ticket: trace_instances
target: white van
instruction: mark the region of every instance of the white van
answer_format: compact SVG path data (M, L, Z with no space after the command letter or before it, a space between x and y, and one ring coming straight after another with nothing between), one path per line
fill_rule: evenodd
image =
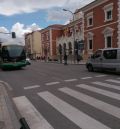
M107 48L105 49L100 49L96 51L93 55L90 56L92 57L89 57L86 63L86 66L88 70L89 71L91 72L97 69L102 70L102 71L107 70L111 71L120 72L120 48Z

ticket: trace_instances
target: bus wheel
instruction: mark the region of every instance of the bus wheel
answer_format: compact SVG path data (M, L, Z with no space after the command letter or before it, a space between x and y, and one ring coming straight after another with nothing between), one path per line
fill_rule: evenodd
M89 72L93 72L94 70L93 71L93 66L92 65L88 65L88 70Z

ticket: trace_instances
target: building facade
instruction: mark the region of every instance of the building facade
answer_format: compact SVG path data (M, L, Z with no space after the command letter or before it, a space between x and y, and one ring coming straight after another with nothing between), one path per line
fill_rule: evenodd
M120 36L119 31L120 33L120 26L117 24L120 23L118 20L120 15L118 15L120 12L119 8L120 4L120 2L117 0L97 0L80 9L84 14L84 35L85 47L84 45L85 53L85 58L89 58L87 57L89 56L98 49L104 48L119 47L120 47Z
M25 35L25 43L27 54L31 59L36 59L40 57L41 57L42 53L42 49L41 36L40 31L34 31Z
M62 35L59 35L61 36L57 38L57 49L58 57L61 61L61 57L62 59L66 53L68 57L68 58L72 60L70 61L76 60L78 55L83 54L83 49L79 49L80 47L78 46L83 45L84 38L83 27L83 19L82 15L78 15L82 12L79 12L75 14L74 17L74 21L72 21L68 24L63 27L62 31Z
M56 38L60 36L61 34L62 36L62 29L63 25L59 25L55 24L57 25L53 25L46 27L48 28L43 29L40 31L41 35L42 49L42 57L45 57L43 58L53 60L57 59L56 43Z

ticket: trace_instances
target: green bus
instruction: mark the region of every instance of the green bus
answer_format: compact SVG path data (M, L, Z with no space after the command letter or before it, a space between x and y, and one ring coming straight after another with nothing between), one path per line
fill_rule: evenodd
M23 45L15 43L11 44L13 43L5 42L7 43L1 43L0 48L0 68L4 70L5 69L11 69L18 68L16 69L24 67L27 65L26 56L25 47Z

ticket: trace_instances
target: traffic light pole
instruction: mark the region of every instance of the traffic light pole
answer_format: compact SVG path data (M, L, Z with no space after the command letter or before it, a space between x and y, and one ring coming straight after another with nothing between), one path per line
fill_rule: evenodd
M0 33L5 34L12 34L12 38L16 38L16 33L14 32L9 33L1 32Z

